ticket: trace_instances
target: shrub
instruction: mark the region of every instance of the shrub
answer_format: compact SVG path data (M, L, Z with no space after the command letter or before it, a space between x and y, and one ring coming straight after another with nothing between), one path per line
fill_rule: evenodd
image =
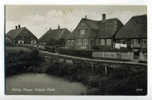
M80 50L68 49L62 48L58 48L57 51L58 52L62 54L65 54L73 56L84 57L91 58L92 56L92 51L88 50Z

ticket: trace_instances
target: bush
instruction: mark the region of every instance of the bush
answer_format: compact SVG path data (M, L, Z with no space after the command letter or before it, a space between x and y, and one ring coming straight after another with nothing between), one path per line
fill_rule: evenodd
M33 71L38 69L41 67L39 67L41 63L43 60L41 56L40 57L39 53L37 49L27 49L26 51L26 48L22 48L18 47L19 48L13 47L9 48L6 49L5 64L6 66L5 67L6 75L12 75L20 73L29 72L33 72Z
M88 50L80 50L68 49L62 48L58 48L57 51L58 52L62 54L67 54L68 55L81 57L92 58L92 51Z

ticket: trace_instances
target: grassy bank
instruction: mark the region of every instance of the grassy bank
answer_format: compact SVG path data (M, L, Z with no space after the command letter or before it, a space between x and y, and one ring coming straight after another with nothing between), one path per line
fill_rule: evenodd
M113 68L115 69L109 68L108 71L109 69L109 74L107 75L106 76L104 72L104 68L102 65L98 66L96 66L96 68L93 72L90 65L86 63L87 64L78 64L74 65L65 63L53 62L52 61L49 65L49 69L47 71L48 74L55 75L60 77L64 77L66 79L70 81L75 81L83 83L84 85L88 87L88 89L87 94L92 95L146 95L147 91L147 68L141 68L144 66L123 66L120 68Z
M39 56L39 54L38 50L34 49L27 48L21 47L6 47L5 50L5 72L6 76L10 76L11 75L23 73L28 72L41 72L42 70L41 66L40 65L42 61L43 63L43 58Z

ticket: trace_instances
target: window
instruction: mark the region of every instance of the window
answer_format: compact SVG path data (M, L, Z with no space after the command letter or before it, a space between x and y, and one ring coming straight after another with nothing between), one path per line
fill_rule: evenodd
M31 40L31 44L36 44L37 43L36 40Z
M147 40L146 39L142 39L142 46L141 44L142 48L146 48L147 46Z
M24 41L22 40L18 40L18 44L24 44Z
M85 29L81 29L80 32L81 35L84 35L86 31Z
M70 46L70 40L67 41L67 46Z
M110 46L111 44L111 39L107 39L107 45Z
M71 40L71 46L75 45L74 44L74 40Z
M78 45L82 45L82 40L80 39L78 39Z
M88 45L88 41L89 40L85 39L85 44Z
M135 39L134 40L135 45L138 45L138 41L139 40Z
M132 42L132 47L140 47L140 42L138 41L141 41L137 39L133 39Z
M88 41L89 40L85 39L83 41L83 45L85 48L88 44Z
M105 40L103 39L101 39L101 45L105 45Z

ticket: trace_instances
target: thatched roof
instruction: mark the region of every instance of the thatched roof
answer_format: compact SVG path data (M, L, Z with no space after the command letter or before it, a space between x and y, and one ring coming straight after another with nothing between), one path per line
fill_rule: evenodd
M69 38L69 34L71 34L71 33L68 29L64 28L60 28L62 29L53 29L55 30L50 29L38 40L41 42L50 42L52 40L57 40L64 39L65 40Z
M123 25L119 19L115 18L111 19L108 19L104 21L101 21L99 24L99 31L97 35L97 38L110 38L114 37Z
M127 39L131 38L129 39L134 38L147 38L147 15L140 15L138 16L134 16L126 23L124 27L122 27L118 33L117 32L116 39Z
M97 21L89 19L83 19L85 18L81 19L93 30L98 30L99 28L99 22L101 21Z
M79 32L76 31L78 26L80 25L80 23L86 23L90 29L91 31L89 35L88 34L83 36L86 38L112 38L118 31L123 25L119 19L115 18L111 19L99 20L97 21L86 18L82 18L80 22L76 28L74 31L75 37L77 37L81 38L82 37L78 36Z
M30 31L25 27L20 27L22 28L14 29L10 30L6 35L8 37L13 40L16 39L17 36L22 35L24 36L26 33L26 37L32 37L30 36L34 37L36 39L37 39L36 36L34 36L32 32ZM27 35L28 35L29 36L27 36Z

